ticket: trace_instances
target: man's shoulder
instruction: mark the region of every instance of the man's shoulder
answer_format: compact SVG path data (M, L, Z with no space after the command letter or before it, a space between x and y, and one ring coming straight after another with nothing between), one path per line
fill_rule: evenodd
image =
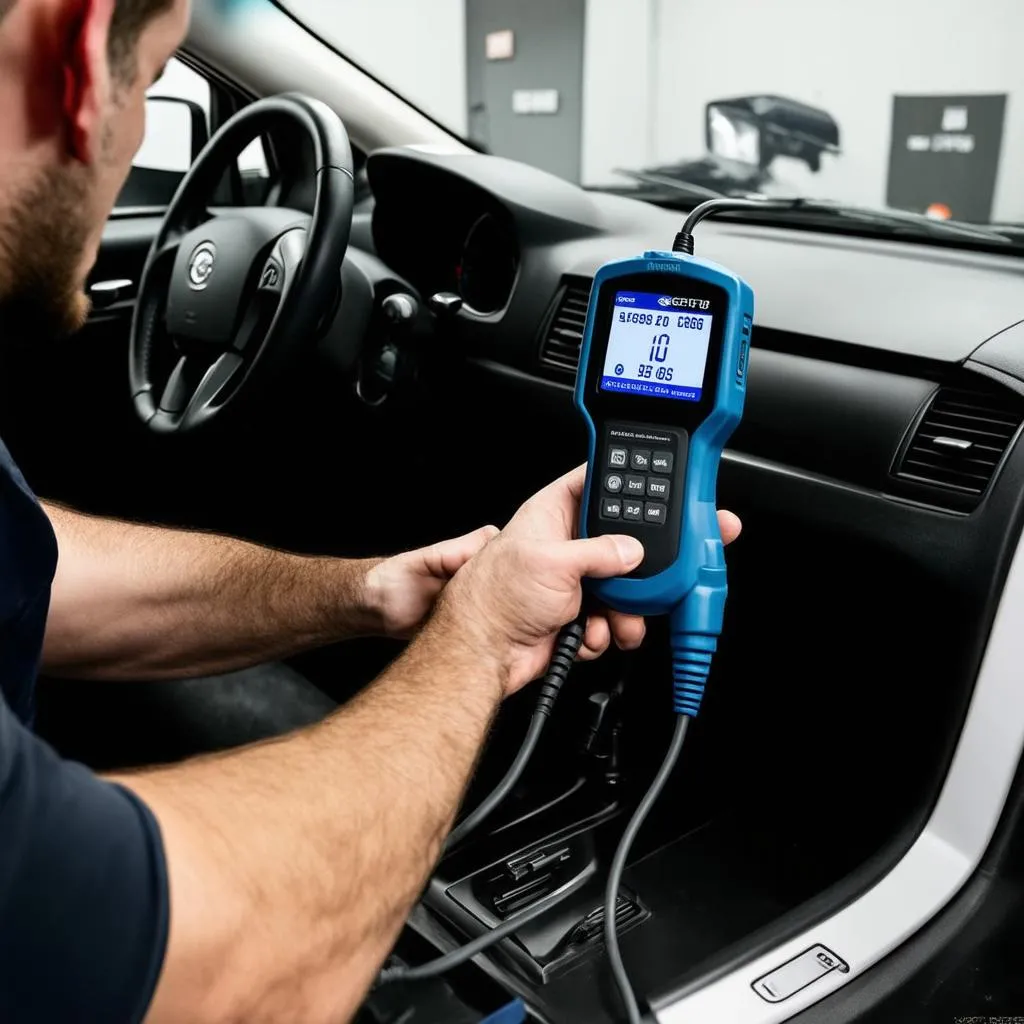
M35 503L37 499L1 437L0 438L0 485L9 484L23 493Z
M12 560L24 569L30 567L46 575L50 562L56 562L56 539L49 519L4 442L0 438L0 570L5 566L9 575ZM0 580L0 590L4 584Z
M0 440L0 692L21 721L30 721L34 687L49 604L49 594L57 563L57 547L52 525L4 444Z

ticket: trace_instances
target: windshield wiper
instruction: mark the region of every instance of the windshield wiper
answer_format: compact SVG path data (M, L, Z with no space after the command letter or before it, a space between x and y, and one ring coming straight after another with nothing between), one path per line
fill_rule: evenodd
M699 200L714 198L722 198L724 193L696 184L650 172L620 169L615 169L614 173L627 177L642 183L669 189L673 192Z
M879 209L854 205L833 200L798 197L771 197L758 192L736 190L729 193L730 198L748 198L759 204L742 211L735 211L729 216L784 220L786 214L813 217L834 218L885 229L890 233L903 232L920 237L946 239L1012 248L1021 248L1020 227L1015 231L1008 227L1005 231L958 221L937 219L922 214L890 208ZM617 169L615 173L696 201L727 197L724 193L697 184L651 172Z
M936 238L949 238L1011 247L1018 243L1008 235L992 229L959 221L939 220L922 214L888 208L876 209L848 204L836 201L799 197L785 198L766 197L758 199L763 205L763 210L753 207L737 214L759 216L779 213L842 218L864 224L871 224L897 231L905 228L910 233Z

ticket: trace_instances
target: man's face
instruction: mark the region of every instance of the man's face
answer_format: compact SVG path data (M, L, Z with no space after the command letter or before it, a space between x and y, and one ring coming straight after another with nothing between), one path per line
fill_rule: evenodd
M90 238L80 269L81 284L95 261L104 226L131 169L133 159L143 142L146 120L145 92L160 77L166 64L181 44L186 34L189 14L189 0L176 0L168 12L155 18L142 30L137 50L137 71L129 82L113 68L107 110L100 132L99 154L95 166L89 213Z
M145 95L186 35L190 0L174 0L172 7L148 21L139 37L132 68L110 67L105 46L84 44L83 60L93 62L89 72L90 110L62 127L71 139L71 153L55 147L51 158L38 159L5 210L0 207L0 315L21 330L58 336L72 333L84 324L90 305L83 291L88 273L95 262L104 227L145 133Z

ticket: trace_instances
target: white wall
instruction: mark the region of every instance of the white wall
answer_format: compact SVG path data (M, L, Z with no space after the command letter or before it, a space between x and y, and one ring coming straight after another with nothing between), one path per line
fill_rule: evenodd
M584 39L582 145L581 176L583 184L605 184L623 181L614 173L616 168L638 169L651 163L654 149L654 114L657 97L657 69L652 60L653 41L657 34L658 0L629 0L628 8L621 0L586 0Z
M589 97L584 120L583 181L589 185L614 180L611 170L636 154L631 166L696 158L704 153L704 105L710 99L755 93L777 93L825 108L840 124L842 156L824 157L823 170L816 176L795 161L774 168L796 191L874 205L885 203L893 94L1009 93L994 211L995 219L1024 221L1024 57L1024 2L1016 0L760 0L589 0L585 56L588 78L606 74L600 101ZM637 39L642 23L651 27L651 39ZM639 88L653 74L657 85Z
M465 133L467 120L465 19L464 0L288 0L288 5L341 52L425 111L461 135Z

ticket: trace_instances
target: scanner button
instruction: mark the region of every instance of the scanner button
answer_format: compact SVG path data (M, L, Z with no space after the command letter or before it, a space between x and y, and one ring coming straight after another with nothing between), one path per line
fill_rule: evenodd
M737 362L736 377L737 381L742 381L745 375L749 353L749 338L745 336L742 340Z
M644 509L644 521L650 524L663 525L667 520L667 507L664 503L648 502Z
M608 460L608 464L609 468L619 468L623 469L627 467L628 459L628 450L620 447L613 447L609 449Z
M653 472L660 474L670 474L673 468L674 454L668 451L655 451L652 456L652 462L651 467Z
M617 494L621 492L623 487L623 478L620 474L611 473L605 479L605 490L610 493Z
M670 480L666 478L651 477L647 479L647 496L651 498L656 498L662 501L668 501L670 493Z
M648 450L633 450L631 460L631 468L636 471L648 472L651 467L651 452Z
M621 499L615 498L604 498L601 503L600 514L601 518L606 519L617 519L621 518L622 512L622 503Z
M642 476L631 475L627 475L625 479L625 494L632 496L643 497L646 492L646 478Z
M627 521L641 521L643 517L643 503L628 499L623 502L623 519Z

